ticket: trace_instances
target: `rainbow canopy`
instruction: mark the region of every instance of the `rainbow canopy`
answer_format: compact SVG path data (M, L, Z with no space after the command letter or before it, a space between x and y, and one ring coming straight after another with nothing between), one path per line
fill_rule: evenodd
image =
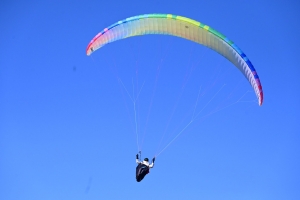
M86 54L89 55L96 50L107 44L118 40L127 38L129 37L150 34L163 34L175 36L187 39L206 46L217 52L226 58L240 70L251 84L257 96L259 105L262 105L263 101L263 92L259 77L254 67L246 55L230 40L226 36L206 25L194 20L181 16L169 14L146 14L128 18L120 21L106 28L95 36L88 45L86 50Z

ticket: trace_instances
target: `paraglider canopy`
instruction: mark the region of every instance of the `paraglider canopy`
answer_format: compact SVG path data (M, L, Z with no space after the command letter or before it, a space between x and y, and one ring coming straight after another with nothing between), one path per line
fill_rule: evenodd
M181 16L169 14L146 14L128 18L120 21L106 28L95 36L88 45L86 50L86 54L89 55L96 50L109 43L130 37L149 34L162 34L171 35L187 39L206 46L217 52L226 58L237 67L250 83L254 90L258 99L259 106L263 104L263 92L259 77L255 69L250 61L240 48L237 47L234 43L221 33L206 25L197 21Z

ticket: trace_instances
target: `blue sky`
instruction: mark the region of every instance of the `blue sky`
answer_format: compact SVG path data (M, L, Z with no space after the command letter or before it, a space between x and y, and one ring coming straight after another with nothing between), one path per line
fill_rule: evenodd
M300 86L298 53L300 49L299 2L290 0L242 1L235 0L227 1L178 1L174 0L130 1L43 1L0 1L1 45L0 80L0 199L32 200L39 199L186 199L258 199L291 199L300 199L299 147L300 139ZM265 98L262 107L258 106L254 92L247 81L230 62L209 49L182 39L166 36L150 36L131 38L113 43L102 48L89 57L85 53L86 46L95 35L106 27L125 18L146 13L169 13L188 17L206 24L221 32L236 43L252 61L261 79ZM135 180L135 156L138 144L142 149L142 155L150 158L160 152L154 167L144 180L138 184ZM193 117L194 112L198 119L184 129ZM131 98L136 98L136 113ZM199 89L202 95L198 100ZM139 137L137 146L136 131ZM225 108L214 113L218 108ZM180 133L180 137L172 141Z

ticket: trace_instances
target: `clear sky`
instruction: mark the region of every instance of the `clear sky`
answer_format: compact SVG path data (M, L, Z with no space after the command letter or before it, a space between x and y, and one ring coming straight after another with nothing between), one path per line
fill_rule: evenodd
M70 0L61 1L36 0L26 1L2 0L0 6L0 200L45 200L74 199L85 200L108 199L156 199L263 200L300 199L300 113L300 74L298 54L300 50L299 0L275 0L183 1L174 0L128 1L114 0L110 1ZM110 44L95 52L89 58L85 53L86 47L92 38L106 27L124 18L147 13L169 13L188 17L208 25L222 33L237 44L251 60L261 79L265 98L262 106L258 106L256 97L250 85L240 72L228 61L210 49L183 39L167 36L147 36L131 38ZM140 148L143 156L151 158L159 153L154 167L141 183L135 181L135 156Z

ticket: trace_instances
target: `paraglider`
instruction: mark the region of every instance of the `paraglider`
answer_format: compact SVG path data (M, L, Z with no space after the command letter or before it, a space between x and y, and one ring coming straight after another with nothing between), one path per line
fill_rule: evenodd
M136 162L138 165L136 168L136 181L139 182L149 173L150 169L154 167L155 157L152 159L152 163L150 165L149 160L150 159L146 158L142 161L139 160L139 156L140 155L136 154Z
M87 55L91 55L93 52L107 44L119 40L129 38L127 37L140 36L150 34L156 34L176 36L182 38L192 41L205 46L213 50L223 56L233 64L245 77L251 85L255 93L258 100L258 103L261 107L264 97L262 87L259 76L251 62L242 50L238 47L230 40L222 34L209 26L189 18L170 14L145 14L127 18L117 22L106 28L95 36L90 42L87 47L86 52ZM152 160L153 163L149 164L149 159L145 158L143 161L139 160L139 156L137 153L136 158L136 162L138 165L136 168L136 179L138 183L149 173L149 169L154 167L155 156ZM167 146L177 138L184 130L184 128ZM185 127L188 127L193 121L192 121ZM156 154L157 157L160 154Z

